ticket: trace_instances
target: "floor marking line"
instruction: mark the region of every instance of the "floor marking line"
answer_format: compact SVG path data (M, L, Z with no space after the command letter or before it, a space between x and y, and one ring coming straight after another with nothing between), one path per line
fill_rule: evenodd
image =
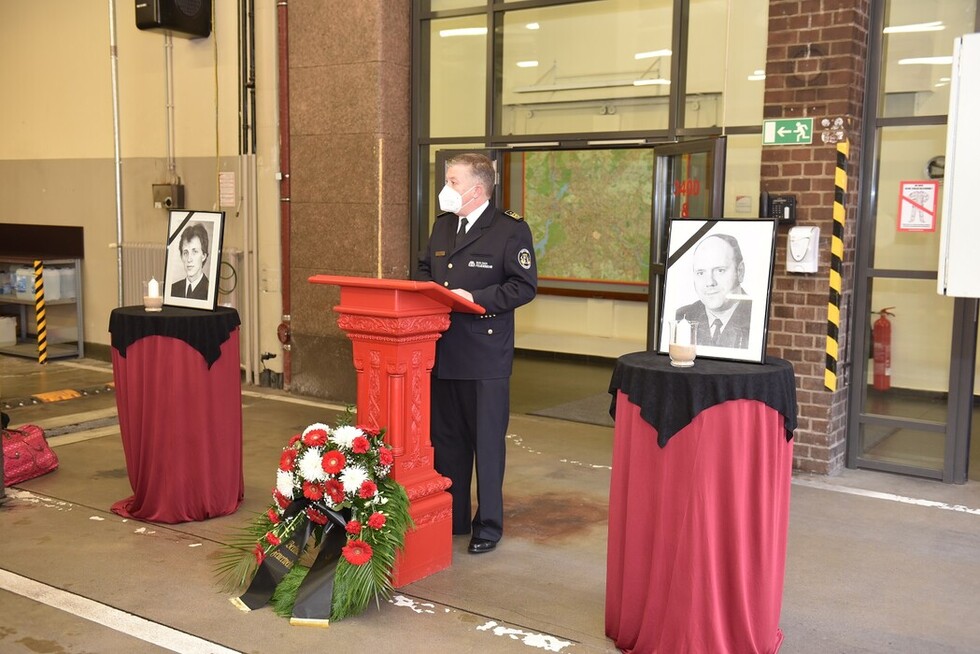
M865 497L890 501L930 508L934 508L980 516L980 508L972 508L961 505L953 505L943 502L903 496L891 493L837 486L821 482L794 478L792 483L796 485Z
M319 401L308 400L300 398L269 394L246 390L242 389L242 396L255 398L272 400L308 406L326 408L331 410L342 411L346 411L346 405L341 405L334 403Z
M0 588L104 626L113 630L182 654L240 654L240 652L192 635L140 617L90 599L64 591L0 568Z

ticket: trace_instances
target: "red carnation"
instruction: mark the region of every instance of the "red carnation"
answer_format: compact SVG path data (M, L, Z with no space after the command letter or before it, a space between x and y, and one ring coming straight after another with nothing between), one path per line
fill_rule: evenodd
M299 451L292 448L287 448L283 450L278 468L286 472L292 472L295 467L295 460Z
M276 546L280 544L281 540L275 534L271 532L267 532L264 537L266 541L268 541L271 545Z
M314 429L305 433L302 437L303 444L310 446L317 446L324 445L327 441L327 434L325 430L321 429Z
M311 507L306 507L306 513L307 517L313 522L320 525L325 525L329 519L324 515Z
M375 512L370 517L367 523L370 528L378 530L384 526L386 522L386 517L383 513Z
M270 508L267 513L268 518L272 524L279 524L281 520L280 516L274 509Z
M351 447L355 454L363 454L368 452L372 446L370 442L365 436L358 436L353 439Z
M377 485L373 481L365 480L360 487L358 495L363 499L369 499L375 496L377 492Z
M328 479L325 484L325 492L331 499L334 504L340 504L344 499L344 493L345 493L343 485L339 480L333 479Z
M261 545L257 544L256 545L253 552L256 558L257 564L261 565L265 557L265 553Z
M324 471L328 474L336 474L342 471L346 464L346 458L339 450L331 450L324 454L321 465Z
M299 442L301 438L301 434L294 434L296 435L292 436L288 443L289 446L292 446Z
M350 540L347 545L342 550L343 555L348 562L353 565L358 566L365 564L371 559L373 553L370 545L362 540Z
M346 531L351 534L355 535L360 533L362 527L360 522L356 520L352 520L347 523L346 527Z
M320 484L307 481L303 481L303 496L313 501L317 501L323 498L324 490L323 486Z
M378 451L379 461L381 464L386 466L392 464L394 460L393 454L391 450L382 446Z
M376 437L380 434L379 430L374 429L361 425L356 425L356 428L363 432L365 434L372 437Z
M283 495L277 490L273 492L273 497L280 507L284 509L288 507L291 502L291 500L287 498Z

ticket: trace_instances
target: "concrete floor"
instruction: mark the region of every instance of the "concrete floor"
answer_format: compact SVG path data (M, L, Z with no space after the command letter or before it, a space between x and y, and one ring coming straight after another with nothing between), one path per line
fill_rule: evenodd
M308 651L596 653L617 651L604 634L605 544L612 428L535 416L528 412L605 391L610 365L521 358L515 369L506 484L506 536L493 554L467 555L465 538L454 538L453 566L398 590L392 601L323 630L291 626L267 609L242 614L214 584L212 569L223 538L267 503L280 448L291 435L313 421L332 422L341 407L266 389L245 387L243 399L246 499L237 514L204 522L166 525L127 521L109 511L110 504L131 494L118 431L110 365L95 360L55 361L41 367L29 360L0 355L0 396L14 422L44 425L62 463L56 472L6 490L11 499L0 508L0 652L128 653L157 651L283 653ZM833 478L794 476L786 579L781 624L784 654L961 653L980 652L980 483L954 486L878 473L847 471ZM64 388L85 391L78 399L31 405L30 395Z

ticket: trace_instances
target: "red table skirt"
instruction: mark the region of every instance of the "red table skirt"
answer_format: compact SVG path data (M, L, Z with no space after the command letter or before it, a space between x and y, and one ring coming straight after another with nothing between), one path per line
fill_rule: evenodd
M145 336L129 346L124 358L113 348L112 357L116 396L122 442L133 495L112 505L112 511L123 516L154 522L173 523L203 520L235 512L244 495L241 394L239 351L239 332L236 328L221 346L221 357L209 368L201 354L182 340L165 336Z
M793 444L785 438L784 417L759 401L732 400L705 410L661 448L655 430L640 417L639 408L620 392L617 398L607 557L606 633L621 650L643 654L758 654L778 652L782 639L779 623L784 576Z

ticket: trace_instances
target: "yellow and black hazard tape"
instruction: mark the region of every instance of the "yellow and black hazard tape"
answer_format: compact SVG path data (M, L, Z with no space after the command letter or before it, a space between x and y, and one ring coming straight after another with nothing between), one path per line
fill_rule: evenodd
M833 209L833 229L831 241L831 252L829 282L830 287L827 317L826 363L825 376L825 388L830 391L837 390L837 370L839 351L840 306L842 287L842 265L844 250L845 201L847 185L847 175L846 168L849 151L849 144L845 139L837 143L834 202Z
M34 284L37 337L38 363L43 364L47 362L46 319L46 313L44 297L43 274L43 263L39 260L34 260Z

